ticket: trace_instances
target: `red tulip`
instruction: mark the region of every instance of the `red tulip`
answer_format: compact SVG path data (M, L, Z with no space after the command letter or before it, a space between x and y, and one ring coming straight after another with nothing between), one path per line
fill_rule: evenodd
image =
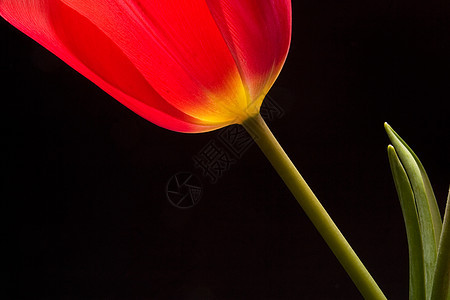
M45 47L133 111L157 125L179 132L199 132L211 130L239 122L249 132L276 170L353 280L365 299L387 299L278 142L259 114L259 109L265 96L275 81L287 56L291 35L291 0L0 0L0 13L6 20Z
M141 116L162 127L181 132L200 132L212 130L234 123L240 123L258 112L264 97L276 79L287 56L291 33L291 0L61 0L0 0L0 15L13 25L49 50L123 104Z

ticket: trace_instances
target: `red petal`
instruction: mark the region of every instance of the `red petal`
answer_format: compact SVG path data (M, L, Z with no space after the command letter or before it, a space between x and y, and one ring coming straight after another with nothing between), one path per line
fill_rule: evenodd
M187 114L212 123L231 123L244 112L247 105L246 94L233 58L221 34L216 25L204 0L191 0L187 1L171 0L158 1L116 0L101 1L97 0L62 0L69 6L87 18L105 33L124 53L159 94L171 104Z
M237 63L242 77L253 101L261 101L272 85L279 74L286 58L289 48L291 37L291 23L292 13L290 0L206 0L211 12Z
M167 103L148 83L144 77L116 45L101 31L87 19L58 0L1 0L0 5L0 15L13 25L45 47L122 103L143 117L158 125L175 131L188 132L201 132L221 127L225 124L215 124L205 122L189 116Z

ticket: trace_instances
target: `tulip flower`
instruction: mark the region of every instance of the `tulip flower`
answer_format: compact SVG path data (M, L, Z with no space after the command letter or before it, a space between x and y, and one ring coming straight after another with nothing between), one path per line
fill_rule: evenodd
M265 124L259 113L259 109L265 96L278 76L284 63L289 49L291 37L291 0L0 0L0 15L14 26L46 48L120 102L141 116L157 125L175 131L191 133L209 131L232 124L241 124L251 135L280 175L363 295L372 299L386 299L375 282Z
M291 34L291 9L290 0L241 0L237 1L197 0L182 1L176 0L153 1L59 0L0 0L0 15L24 33L45 47L113 97L144 118L164 128L182 132L203 132L240 122L257 113L265 96L279 74L288 53Z

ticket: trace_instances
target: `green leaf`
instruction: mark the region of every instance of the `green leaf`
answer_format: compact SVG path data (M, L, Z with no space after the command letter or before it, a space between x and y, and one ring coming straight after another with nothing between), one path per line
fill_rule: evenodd
M420 231L422 243L425 278L426 299L430 299L432 288L438 250L439 241L442 228L442 222L437 204L427 175L420 161L411 149L389 125L385 122L385 128L389 138L393 145L410 182L413 192L419 220Z
M434 300L450 300L450 190L449 190L443 224L439 247L437 261L436 269L434 277L433 287L431 299Z
M441 233L442 223L442 219L440 214L439 209L432 187L428 176L421 162L418 157L414 152L396 132L386 122L385 125L386 131L390 131L395 137L408 151L412 156L418 167L423 180L426 195L428 200L429 200L430 210L433 220L433 224L435 231L436 237L437 235L438 239ZM388 135L394 145L394 143L388 132Z
M410 300L421 300L425 299L426 292L425 289L425 280L424 261L422 243L420 231L419 218L416 207L413 191L409 180L407 174L400 161L393 146L388 146L388 155L393 177L399 198L405 223L409 252L409 265L410 273L409 284Z

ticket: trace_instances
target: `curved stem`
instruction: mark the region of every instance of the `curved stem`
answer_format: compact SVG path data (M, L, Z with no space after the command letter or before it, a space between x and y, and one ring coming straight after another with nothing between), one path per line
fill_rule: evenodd
M384 295L374 280L351 247L305 181L282 148L260 115L259 114L244 121L242 125L250 134L288 187L298 202L347 272L365 299L387 299Z

